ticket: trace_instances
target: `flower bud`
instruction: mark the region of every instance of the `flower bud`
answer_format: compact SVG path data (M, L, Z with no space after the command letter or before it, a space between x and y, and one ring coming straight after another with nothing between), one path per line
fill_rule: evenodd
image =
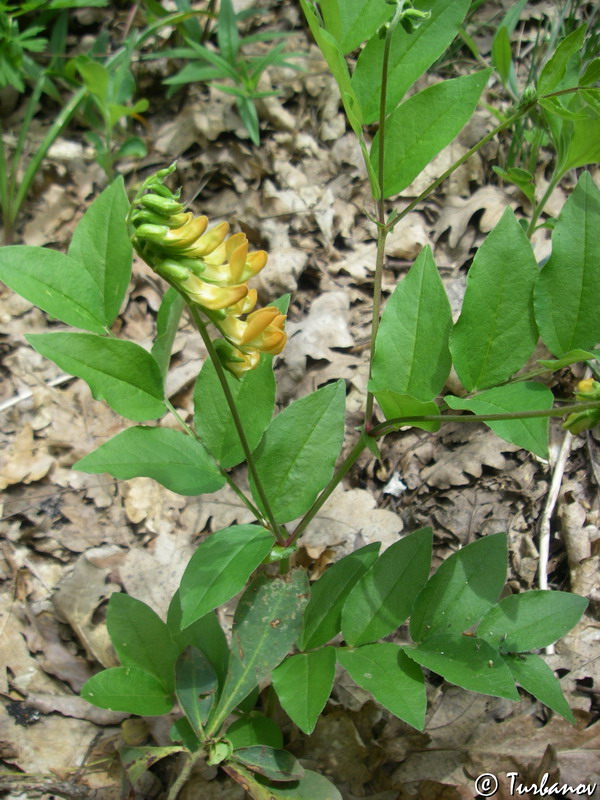
M222 366L229 371L239 379L248 371L255 369L260 361L260 353L256 350L246 353L239 350L224 340L217 340L213 343Z
M168 197L162 197L157 194L151 193L153 194L146 194L141 197L140 202L144 207L159 214L169 216L174 214L178 214L184 211L185 206L173 199Z

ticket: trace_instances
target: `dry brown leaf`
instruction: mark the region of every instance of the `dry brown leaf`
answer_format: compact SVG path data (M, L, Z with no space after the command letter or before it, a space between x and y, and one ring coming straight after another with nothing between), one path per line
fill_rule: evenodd
M76 770L82 763L89 746L97 731L97 727L88 721L59 716L48 716L27 727L18 724L7 712L3 704L0 704L0 742L10 743L15 755L6 759L8 763L17 767L24 772L40 775L60 772L64 770Z
M471 440L450 450L441 446L437 448L434 457L434 463L424 468L421 474L422 479L432 486L440 488L448 488L453 485L466 485L474 478L481 477L483 464L499 470L505 469L509 462L502 453L516 452L519 448L498 438L493 432L482 430L471 435Z
M107 583L108 569L96 567L83 554L77 561L73 570L62 582L53 599L53 605L60 618L69 624L90 656L105 667L116 666L117 661L105 627L93 623L93 617L101 602L113 592L116 587Z
M64 716L87 720L98 725L117 725L129 716L129 714L111 711L91 705L88 701L77 695L60 695L36 692L28 692L27 697L27 704L37 709L44 714L48 714L56 712Z
M180 531L176 533L161 532L145 549L131 549L119 568L119 576L127 593L147 604L164 618L169 604L180 583L181 577L195 549L191 542L191 534Z
M34 441L32 426L26 423L14 438L11 446L0 463L0 489L4 489L8 486L19 483L30 483L38 481L47 475L54 462L53 457L49 455L45 441Z
M451 248L456 248L461 238L465 233L472 217L475 213L483 209L483 214L479 222L479 230L484 233L491 231L502 215L506 207L516 208L517 202L511 199L504 191L494 186L483 186L467 199L457 196L448 196L445 200L444 206L440 215L434 226L437 240L446 230L450 229L448 240Z
M91 670L86 660L72 653L62 640L55 617L51 613L43 611L35 616L30 610L28 614L30 622L29 626L25 628L24 632L30 651L44 654L37 656L37 660L44 671L67 683L74 691L78 692L86 681L91 677Z
M9 670L11 677L11 684L21 692L34 691L47 692L55 689L55 684L43 671L30 653L23 636L24 621L20 617L21 604L15 601L11 595L5 591L0 597L0 640L2 644L0 648L0 692L6 695L9 690Z
M382 542L382 551L398 540L403 529L402 519L391 511L377 508L377 502L371 493L361 489L353 489L345 490L339 485L319 512L308 530L301 539L301 543L307 550L311 558L315 559L328 547L335 548L339 558L352 552L362 546L374 542Z
M561 717L555 716L544 727L538 727L532 715L513 717L501 723L480 726L472 738L468 756L469 773L475 776L484 772L505 773L513 770L525 774L530 765L537 765L542 759L549 744L556 750L561 782L573 785L591 782L600 762L600 722L596 723L589 728L573 726Z
M355 344L348 325L350 301L347 292L325 292L314 299L307 317L300 322L288 322L287 329L289 340L282 357L286 365L286 378L291 378L296 382L300 381L306 371L306 357L316 360L334 361L335 355L331 348L349 348Z

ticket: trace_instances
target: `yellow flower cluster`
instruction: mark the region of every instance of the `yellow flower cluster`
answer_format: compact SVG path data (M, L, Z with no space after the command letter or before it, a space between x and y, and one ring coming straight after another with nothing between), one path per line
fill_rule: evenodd
M261 352L277 355L282 351L287 339L284 329L285 316L274 306L254 310L257 299L257 291L248 288L247 281L263 269L267 262L267 253L262 250L251 252L244 232L229 235L229 224L223 222L208 230L208 218L187 212L176 196L161 181L171 170L160 171L143 186L150 191L139 198L139 205L129 218L136 231L131 239L141 257L184 296L188 302L198 305L221 332L225 340L218 349L222 362L237 378L258 365Z

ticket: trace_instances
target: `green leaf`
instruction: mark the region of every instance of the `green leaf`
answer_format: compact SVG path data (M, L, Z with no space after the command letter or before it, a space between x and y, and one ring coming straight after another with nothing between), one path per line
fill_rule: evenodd
M201 443L183 432L167 428L136 426L121 432L76 463L73 468L88 473L107 473L119 479L127 479L140 476L150 477L172 491L182 495L191 496L217 491L225 484L225 480Z
M358 685L371 692L376 700L393 714L419 730L423 730L427 705L424 679L421 670L408 658L403 648L391 643L378 643L363 646L353 650L340 648L337 652L338 660Z
M347 64L340 46L336 40L330 33L320 26L318 18L312 5L308 0L300 0L301 6L315 40L328 65L330 70L338 85L345 112L349 122L353 130L360 139L362 135L361 126L363 122L360 104L350 80Z
M165 690L158 678L136 667L131 666L111 668L100 672L87 681L81 689L81 696L95 706L113 711L120 711L145 716L160 716L170 712L173 706L173 695Z
M538 359L539 364L553 371L557 370L569 365L583 361L593 360L597 360L600 355L600 352L594 352L578 349L574 349L558 359Z
M552 670L540 656L535 654L517 655L503 655L502 657L512 674L514 679L527 691L547 706L561 715L570 722L575 724L576 720L562 692L559 680L555 676Z
M552 392L542 384L530 381L509 384L484 391L471 398L458 398L448 394L444 399L451 409L467 409L477 414L517 413L521 411L543 410L552 408L554 400ZM492 421L485 422L497 435L510 442L526 449L543 458L548 459L548 440L549 418L539 418Z
M284 782L297 781L303 777L304 770L293 755L284 750L276 749L263 745L255 745L235 750L231 761L242 764L253 772L258 773L272 780Z
M427 639L419 645L404 648L406 655L422 666L442 676L449 682L468 690L512 700L519 700L511 673L498 652L485 641L473 637L448 634L438 634Z
M349 595L342 611L342 634L348 645L355 646L378 640L397 629L409 616L416 597L428 579L432 553L432 529L428 527L417 531L399 540L386 549L356 585Z
M171 286L163 297L157 316L157 333L151 351L160 369L164 382L167 378L173 345L177 332L181 314L185 305L183 297Z
M196 735L201 738L204 725L213 704L218 685L217 676L208 659L200 650L190 646L177 660L176 671L176 695L180 706Z
M236 720L228 727L225 735L235 749L246 747L257 744L262 744L279 749L283 747L283 737L280 729L276 723L268 717L257 711L253 711Z
M378 331L372 371L372 378L377 390L388 390L413 397L422 401L429 401L437 395L444 385L451 369L451 359L448 343L452 322L450 305L431 252L428 246L423 249L407 274L397 285L393 294L386 304Z
M268 554L273 544L272 534L261 526L245 524L230 527L212 534L198 546L182 577L180 587L180 600L182 612L181 627L185 628L230 599L243 589L250 575Z
M581 175L575 189L564 205L552 234L552 254L540 272L535 289L534 299L536 319L544 342L553 355L561 356L576 348L587 350L594 347L600 339L600 315L597 310L600 303L600 238L598 234L598 221L600 217L600 192L588 172Z
M216 613L210 612L185 628L181 626L182 613L180 599L180 590L177 590L171 601L167 614L167 625L180 653L191 646L199 650L206 655L222 685L226 674L229 657L229 650L227 640L218 620Z
M343 442L345 405L345 383L340 380L292 403L271 422L254 454L256 468L273 512L278 522L284 523L297 518L308 509L332 475ZM263 505L251 475L250 484L255 502L264 511Z
M223 56L230 64L235 65L239 46L239 40L236 22L236 16L231 0L221 0L218 19L217 32L217 38L219 50Z
M228 762L228 770L235 772L240 778L239 782L248 787L254 800L342 800L342 796L335 787L324 777L309 770L304 770L304 776L299 782L289 782L281 784L272 784L260 776L255 775L242 765Z
M497 30L492 43L492 57L493 63L500 76L504 86L509 87L512 92L516 94L516 76L513 63L511 46L509 33L507 28L502 24Z
M140 346L133 342L72 332L58 333L26 335L27 340L36 351L53 361L67 373L81 378L87 382L95 399L104 401L115 411L128 419L140 421L162 417L165 412L162 378L158 366L152 356Z
M124 186L124 179L120 176L97 197L88 209L76 227L67 254L83 265L97 285L100 296L103 298L106 323L109 327L114 321L118 313L130 280L132 263L132 247L126 224L126 217L129 210L129 202Z
M260 681L269 676L288 653L300 633L302 622L302 613L309 597L309 587L305 570L296 570L284 578L271 579L262 574L247 588L236 609L233 623L231 653L227 678L217 707L209 719L208 732L212 733L218 730L226 718Z
M106 332L106 323L103 300L95 282L83 266L76 260L56 251L40 247L28 246L4 246L0 252L0 279L14 291L55 318L69 325L96 333Z
M439 416L439 408L434 401L423 402L409 395L386 390L378 390L375 384L370 382L369 386L388 421L400 417L433 416ZM407 421L397 423L396 429L406 426L417 427L429 431L438 431L441 423L437 421Z
M419 27L410 34L399 24L392 34L390 49L386 103L386 113L392 112L407 91L443 53L455 37L470 6L469 0L417 0L413 6L418 9L431 12L429 19L423 20ZM374 122L379 118L384 41L375 34L369 41L359 56L352 80L352 85L363 110L365 125Z
M522 652L543 648L554 642L575 626L588 605L588 601L578 595L559 591L537 590L508 596L488 611L477 629L477 636L506 652Z
M194 423L196 431L209 451L224 468L233 467L246 459L214 365L208 358L204 363L195 385L194 394ZM231 373L226 373L226 379L238 410L251 450L255 449L272 418L275 405L276 386L272 366L272 357L262 356L257 368L246 373L242 379L238 381Z
M539 95L544 95L549 93L556 89L562 81L565 76L568 64L573 55L579 52L582 47L586 30L586 25L584 24L563 39L554 51L552 55L542 69L537 85L537 91Z
M361 577L377 559L380 543L375 542L359 549L344 557L327 569L324 573L311 587L311 596L304 614L303 629L299 642L300 649L306 650L318 647L328 642L340 632L342 611L346 598Z
M455 368L462 383L468 391L486 388L506 380L522 366L534 350L538 335L533 313L533 288L539 272L530 243L510 208L506 208L501 219L479 248L468 273L467 286L460 316L451 334L450 345Z
M565 153L558 166L558 171L562 176L570 169L596 163L600 158L600 119L582 119L572 123L573 127Z
M152 675L160 681L166 692L170 693L174 690L175 672L175 663L179 653L166 624L149 606L133 597L116 591L110 597L107 614L107 628L114 648L121 662L124 667L137 667Z
M387 118L385 140L385 172L383 192L384 197L390 197L404 190L438 153L455 138L472 116L492 70L488 69L480 72L441 82L423 90L405 101ZM370 156L371 167L375 172L378 168L380 136L378 132L374 138Z
M393 9L384 2L373 2L373 0L329 0L321 4L321 9L326 29L337 41L343 53L349 53L377 32L380 27L393 14Z
M336 651L334 647L326 647L309 653L290 656L275 669L272 676L273 686L284 710L296 725L306 734L311 734L331 692L335 675Z
M160 760L173 754L186 751L179 745L170 745L172 746L154 747L121 747L118 752L122 764L127 773L128 780L133 784L140 778L143 773Z
M463 632L480 620L498 598L506 580L507 562L507 534L500 533L483 537L469 544L447 558L430 579L417 598L411 615L410 634L414 641L419 642L437 633Z

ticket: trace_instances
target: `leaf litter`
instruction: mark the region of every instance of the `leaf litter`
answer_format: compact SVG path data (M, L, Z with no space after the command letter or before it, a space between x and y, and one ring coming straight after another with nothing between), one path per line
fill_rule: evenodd
M70 471L72 463L123 428L123 421L94 399L79 380L48 389L48 381L61 375L27 346L23 334L52 326L41 312L2 288L0 292L0 332L4 336L2 402L30 389L31 396L0 413L2 505L0 575L1 684L0 755L11 770L50 775L99 800L119 797L118 778L107 765L96 772L81 769L93 743L103 740L104 753L115 753L122 716L90 707L76 696L77 689L92 670L116 663L102 617L110 593L122 589L164 612L199 537L229 525L251 521L249 513L229 487L202 498L182 498L144 478L124 482ZM375 246L364 166L352 135L345 130L338 92L317 49L305 40L296 6L286 0L284 11L266 10L262 24L277 27L283 17L294 23L294 49L306 52L305 73L271 70L266 79L284 91L261 102L262 148L253 149L236 113L233 98L212 88L192 87L180 111L169 101L152 119L156 148L148 166L178 158L184 198L201 191L192 208L242 225L253 245L269 250L271 266L256 283L263 302L292 291L288 346L278 364L282 405L340 376L348 382L349 427L359 424L365 396L369 293L372 283ZM371 701L346 676L339 679L325 715L310 738L286 722L289 746L309 768L322 769L336 780L345 799L469 798L478 772L515 770L534 778L544 768L565 783L598 779L599 624L587 615L546 660L560 674L570 705L578 710L578 728L547 714L525 694L517 706L445 685L428 685L430 711L425 732L415 732ZM436 533L435 563L480 534L508 530L513 590L534 586L537 557L535 526L548 485L549 467L501 441L484 428L449 426L436 435L409 429L383 442L381 463L366 453L325 505L302 542L304 556L318 568L373 540L389 546L407 531L431 523ZM383 294L387 296L423 246L431 243L455 311L464 291L464 265L506 206L526 209L527 201L512 187L499 188L487 164L496 154L490 149L465 164L446 186L405 219L388 242ZM572 454L557 513L557 540L551 556L552 580L590 596L594 613L599 609L597 484L589 471L600 450L596 433ZM102 173L79 141L66 141L49 154L38 197L28 205L22 241L64 247L83 209L103 185ZM159 302L158 288L145 266L136 261L130 298L120 317L122 336L149 341ZM206 355L182 319L169 379L169 392L182 416L192 419L192 381ZM469 126L394 203L399 211L493 125L488 111L477 112ZM194 776L185 790L190 797L241 798L239 788L214 780L214 772ZM523 34L533 36L544 4L537 4ZM30 715L27 728L8 712L10 702ZM548 253L548 234L542 231L535 243L539 259ZM150 775L143 796L157 796L159 781ZM154 741L165 745L167 730L153 723ZM392 475L406 488L397 493L384 492ZM482 53L489 53L491 41L482 34L476 40ZM550 199L557 209L565 196L560 186Z

